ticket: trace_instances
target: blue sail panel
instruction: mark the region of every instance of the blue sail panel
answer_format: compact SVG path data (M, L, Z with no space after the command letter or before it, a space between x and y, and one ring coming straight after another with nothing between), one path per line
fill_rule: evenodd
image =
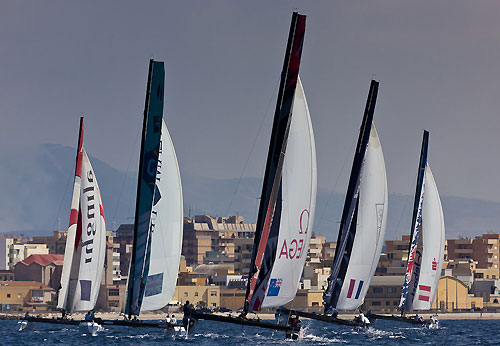
M165 75L163 62L151 60L148 81L148 86L144 116L138 187L136 205L133 252L129 274L127 302L125 312L130 315L139 315L148 276L150 244L152 207L154 202L155 186L158 163L163 112L164 79Z

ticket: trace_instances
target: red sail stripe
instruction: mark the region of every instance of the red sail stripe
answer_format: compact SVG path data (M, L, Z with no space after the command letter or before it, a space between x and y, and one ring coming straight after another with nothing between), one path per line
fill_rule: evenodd
M351 298L354 288L355 284L355 280L353 279L352 279L350 281L349 290L348 288L347 298Z
M78 221L78 210L74 209L71 209L70 216L69 226L70 226L77 223Z
M419 288L420 290L429 292L431 291L431 287L429 286L423 285L419 285Z
M428 302L429 300L429 296L419 295L419 300L426 301Z
M82 217L81 210L78 214L78 219L77 228L75 236L75 241L74 245L75 251L76 251L79 245L81 239L82 233Z

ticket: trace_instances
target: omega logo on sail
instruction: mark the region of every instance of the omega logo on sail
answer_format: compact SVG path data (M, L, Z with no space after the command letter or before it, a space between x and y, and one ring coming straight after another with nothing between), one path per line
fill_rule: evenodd
M305 209L300 213L299 224L299 229L298 234L302 235L302 239L293 238L290 242L288 246L286 240L284 238L279 257L280 260L283 255L287 259L300 259L304 252L304 242L307 236L308 229L309 223L309 210Z
M82 244L82 251L85 247L85 252L89 257L85 257L85 263L89 263L92 261L93 243L94 237L96 233L94 217L95 216L94 212L95 208L94 204L95 202L95 193L93 184L94 178L92 170L87 171L87 180L91 185L83 190L83 194L87 199L87 210L86 210L88 221L86 228L86 233L88 238Z

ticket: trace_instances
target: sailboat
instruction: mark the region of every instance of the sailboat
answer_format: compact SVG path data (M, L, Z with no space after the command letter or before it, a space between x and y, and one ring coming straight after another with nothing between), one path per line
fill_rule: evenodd
M299 78L299 70L305 30L306 16L293 12L275 113L261 196L249 276L245 298L243 314L238 318L201 313L193 311L189 312L190 318L207 319L233 323L251 325L290 332L290 327L271 323L248 319L247 312L259 312L261 308L279 306L292 300L295 296L302 272L312 231L316 196L316 157L313 132L308 108L302 85Z
M444 217L441 203L436 184L428 162L428 150L429 132L424 130L417 179L412 220L407 266L403 284L399 307L401 311L401 316L385 316L381 318L421 324L435 325L435 320L418 320L414 317L408 319L405 315L414 311L431 309L435 297L441 274L444 257L445 236Z
M343 320L336 318L336 310L354 310L362 305L378 262L383 244L386 225L388 200L386 174L383 154L377 132L373 123L373 118L378 91L379 82L372 80L358 139L342 215L335 254L328 284L323 296L325 310L325 314L318 314L292 310L282 309L285 313L298 315L331 323L351 326L364 325L364 323Z
M161 309L166 306L173 296L176 284L181 253L183 225L182 191L179 167L171 138L163 119L164 77L164 62L150 60L141 145L134 230L133 248L125 297L122 306L122 312L126 314L129 320L141 312ZM115 323L122 325L124 321ZM139 323L132 323L134 327Z
M104 212L100 192L95 174L83 146L84 119L83 116L80 120L80 125L73 190L70 218L65 250L57 308L69 314L80 311L90 311L94 309L97 299L104 269L106 238L106 232ZM81 330L94 336L102 328L96 321L83 321L79 324Z

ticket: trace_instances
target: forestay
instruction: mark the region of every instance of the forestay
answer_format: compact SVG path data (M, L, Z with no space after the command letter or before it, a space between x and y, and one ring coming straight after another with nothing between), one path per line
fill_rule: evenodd
M346 275L339 297L336 308L344 310L353 310L362 305L379 260L384 240L386 226L388 197L385 164L382 150L376 129L372 122L369 140L361 173L361 178L358 202L357 218L352 222L357 222L356 234Z
M151 246L149 271L142 304L141 311L147 311L161 309L171 300L174 294L177 278L182 246L183 220L183 207L181 182L179 168L173 144L165 123L162 120L162 128L154 197L151 221L153 225L151 235Z
M278 245L273 268L270 274L270 278L262 307L273 307L283 305L291 301L295 296L302 273L311 238L315 208L317 171L316 166L316 156L313 131L309 112L302 85L299 78L296 88L286 154L283 165L282 180L281 216L279 224L279 230Z

